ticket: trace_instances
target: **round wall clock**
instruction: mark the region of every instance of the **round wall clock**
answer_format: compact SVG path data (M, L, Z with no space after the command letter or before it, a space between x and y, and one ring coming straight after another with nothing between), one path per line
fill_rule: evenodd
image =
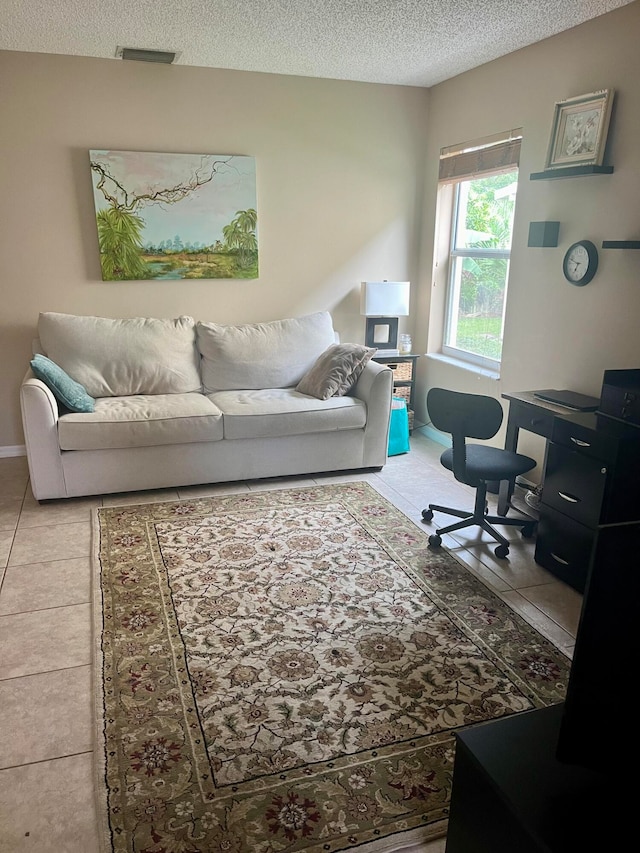
M571 283L577 286L584 286L592 280L596 273L598 265L598 252L594 243L588 240L582 240L571 245L564 256L563 265L563 272L566 279Z

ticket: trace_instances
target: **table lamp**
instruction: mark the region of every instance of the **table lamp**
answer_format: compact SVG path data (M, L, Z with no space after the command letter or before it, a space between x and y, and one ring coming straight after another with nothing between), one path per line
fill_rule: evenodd
M366 346L376 348L384 353L392 355L398 354L398 316L409 316L410 282L402 282L382 281L374 282L368 281L361 283L361 298L360 313L367 317L366 324L365 342Z

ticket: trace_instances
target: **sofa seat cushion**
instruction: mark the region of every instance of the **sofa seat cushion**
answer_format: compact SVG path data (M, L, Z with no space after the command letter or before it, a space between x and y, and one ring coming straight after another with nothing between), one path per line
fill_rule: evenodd
M300 393L291 388L235 391L221 391L210 394L209 398L224 415L224 439L264 438L364 428L366 423L366 404L361 400L347 396L330 398L323 401Z
M93 397L187 393L201 390L201 385L194 319L186 316L173 319L139 318L116 319L45 312L39 315L38 328L40 343L46 355L86 389L87 393Z
M61 450L87 450L180 444L221 440L223 436L223 425L222 414L212 401L200 393L149 395L101 398L96 401L94 412L90 413L62 415L58 421L58 437Z
M198 348L202 356L201 364L203 385L206 394L218 391L273 388L287 388L296 385L322 352L336 340L331 315L326 311L300 317L269 322L234 326L198 322L196 328Z

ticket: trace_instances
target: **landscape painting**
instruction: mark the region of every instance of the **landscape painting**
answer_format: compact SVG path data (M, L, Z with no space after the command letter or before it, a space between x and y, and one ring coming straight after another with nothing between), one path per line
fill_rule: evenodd
M90 162L96 214L102 276L103 281L194 279L253 279L258 277L257 209L255 158L242 155L180 154L102 150L90 150Z

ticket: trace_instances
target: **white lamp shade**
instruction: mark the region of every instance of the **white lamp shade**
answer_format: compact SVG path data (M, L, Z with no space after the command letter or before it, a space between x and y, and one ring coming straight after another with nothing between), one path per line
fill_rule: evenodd
M361 296L360 313L365 316L392 317L409 316L410 282L397 282L383 281L381 282L361 282Z

